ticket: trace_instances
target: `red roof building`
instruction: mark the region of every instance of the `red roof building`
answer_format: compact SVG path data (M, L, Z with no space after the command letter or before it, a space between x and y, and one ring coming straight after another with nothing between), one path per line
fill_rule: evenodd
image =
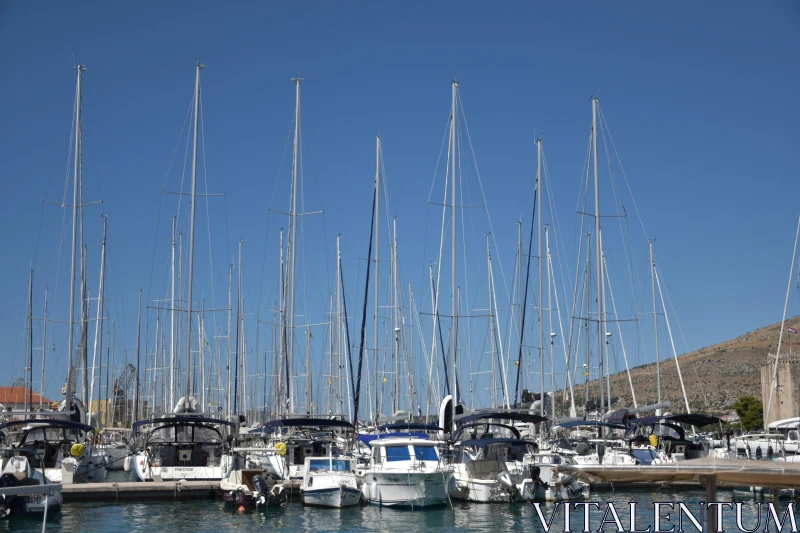
M24 387L0 387L0 404L3 404L7 408L17 409L24 407L29 390ZM32 390L30 395L32 404L38 406L41 399L42 404L50 406L51 401L43 397L38 393Z

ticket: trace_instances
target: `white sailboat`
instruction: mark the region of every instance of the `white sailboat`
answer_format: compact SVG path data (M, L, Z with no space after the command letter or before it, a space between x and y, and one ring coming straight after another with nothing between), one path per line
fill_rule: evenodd
M200 93L200 73L204 66L198 63L196 67L196 79L194 95L194 113L193 146L190 200L190 222L188 267L186 339L186 395L180 398L171 413L151 413L150 417L133 424L135 448L133 470L140 481L163 481L184 479L203 480L220 480L231 470L232 460L229 448L232 441L238 437L238 429L236 424L211 413L204 413L192 391L192 329L195 219L197 179L199 117Z

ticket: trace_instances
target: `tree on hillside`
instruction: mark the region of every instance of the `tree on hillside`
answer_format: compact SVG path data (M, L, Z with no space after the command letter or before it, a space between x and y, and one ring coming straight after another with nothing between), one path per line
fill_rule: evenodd
M747 395L741 397L734 403L733 407L737 414L740 418L742 426L746 431L753 431L761 428L763 424L763 405L761 401L752 396Z

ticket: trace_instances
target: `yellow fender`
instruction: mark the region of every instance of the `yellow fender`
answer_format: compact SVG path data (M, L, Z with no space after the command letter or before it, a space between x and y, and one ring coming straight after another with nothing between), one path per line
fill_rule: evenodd
M281 456L283 456L286 454L287 448L286 444L282 442L278 442L275 446L276 450L276 453Z

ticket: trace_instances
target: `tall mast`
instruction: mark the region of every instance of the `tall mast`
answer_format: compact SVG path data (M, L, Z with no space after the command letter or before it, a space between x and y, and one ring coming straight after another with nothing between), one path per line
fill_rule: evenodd
M45 290L44 310L43 327L42 346L41 369L40 394L39 409L41 410L43 406L43 399L45 375L45 359L47 339L47 331L48 287Z
M451 327L452 334L451 349L451 366L453 390L452 405L452 434L455 435L456 423L456 405L458 401L458 386L456 381L457 331L456 272L456 241L457 237L456 222L456 162L457 108L457 94L458 82L454 80L452 84L452 92L450 138L451 193L451 233L452 237L451 248L451 308L452 312Z
M379 402L380 390L378 378L378 357L379 303L380 298L379 277L380 270L379 265L380 248L379 247L380 223L380 177L381 155L381 138L379 134L376 138L376 159L375 182L375 219L374 223L375 231L375 257L374 280L374 291L375 295L374 304L374 321L373 342L374 350L373 359L374 375L375 397L375 416L379 415Z
M395 348L395 390L394 411L399 410L400 402L400 335L401 329L399 323L399 299L398 297L399 287L397 253L397 218L393 218L393 235L392 258L392 271L393 277L392 286L392 290L394 302L394 326L396 347Z
M142 289L140 289L139 298L139 303L137 317L137 330L136 353L136 362L134 400L134 404L133 419L139 417L140 397L140 377L141 373L140 368L141 361L140 357L141 325L141 311Z
M490 235L488 233L485 235L486 245L487 269L487 278L488 291L490 327L490 342L491 364L491 395L492 393L491 407L497 408L497 391L495 357L496 357L495 346L494 310L492 297L493 289L491 275Z
M658 326L656 300L655 275L655 263L653 255L653 245L652 240L648 242L649 250L649 255L651 266L651 281L653 308L654 326L654 337L656 364L657 390L657 404L661 405L661 387L660 364L658 333ZM661 410L659 406L656 414L660 414Z
M544 362L543 307L543 299L544 295L542 281L543 283L542 272L542 205L544 205L541 188L542 141L540 137L536 142L537 146L537 156L536 193L539 203L539 207L537 210L537 255L538 285L540 293L538 298L539 308L538 314L539 336L540 390L540 415L545 417L545 404L546 400L545 391Z
M287 405L284 399L284 383L283 378L286 366L286 321L285 323L286 316L284 253L283 239L284 231L281 227L280 234L279 273L279 315L278 313L279 326L278 335L280 335L279 348L280 352L279 357L278 371L276 373L277 389L277 413L284 413Z
M191 351L192 341L192 309L193 277L195 222L196 186L198 145L200 82L200 70L205 67L198 62L196 69L196 81L194 101L194 132L192 166L190 220L188 279L187 298L187 331L186 335L187 349L186 390L186 398L187 404L191 395L192 369L192 355Z
M227 393L226 400L226 412L228 417L230 417L232 413L231 406L231 335L232 301L232 277L233 265L229 264L229 280L228 303L228 314L227 337L227 376L226 389Z
M603 384L604 376L604 347L603 322L603 292L601 289L603 282L603 273L601 253L600 228L600 213L599 180L597 157L597 106L599 101L596 97L592 99L592 149L594 173L595 217L595 247L597 299L597 335L599 363L600 402L601 418L605 400L605 396Z
M29 274L29 295L27 325L27 340L26 369L25 380L26 384L25 399L25 405L24 409L27 413L32 407L32 391L33 387L32 382L33 346L33 286L33 277L34 271L31 267ZM42 390L39 394L43 394Z
M307 326L306 331L306 344L305 349L306 365L306 413L310 415L312 412L313 403L312 388L313 385L312 380L311 357L310 352L310 341L311 337L310 326Z
M552 294L553 290L549 241L549 229L546 225L544 229L545 239L545 258L547 293L548 326L549 332L549 354L551 373L551 384L553 397L552 410L551 415L555 417L555 399L556 395L555 378L554 353L554 341L556 334L553 330L552 303Z
M294 144L293 152L292 175L291 219L290 234L290 268L289 291L288 336L287 362L289 371L288 387L289 395L289 412L294 413L293 385L292 380L294 344L295 298L296 252L297 203L298 169L300 133L300 86L301 78L293 78L292 82L296 85L296 98Z
M242 283L242 242L240 239L238 250L238 271L237 308L236 352L234 378L234 389L233 408L234 414L238 414L239 376L241 346L240 337L242 326L242 301L241 297Z
M173 216L172 223L171 265L170 280L171 287L170 306L170 354L169 377L169 406L175 406L174 389L174 373L176 349L177 340L175 333L175 261L176 239L177 218Z
M107 230L107 217L103 216L103 238L101 252L101 264L98 297L93 355L91 381L89 399L89 417L90 421L94 410L92 404L94 396L95 376L95 371L97 359L98 345L102 356L102 327L103 321L102 317L104 298L105 257Z
M72 361L73 355L74 329L75 279L76 263L77 259L76 252L78 209L78 195L80 175L80 163L79 159L81 128L80 124L81 110L81 93L82 73L85 69L81 64L76 67L77 73L77 82L75 112L75 139L73 196L72 215L72 236L70 302L68 342L68 363L67 382L65 396L66 411L70 413L73 393L72 379L73 367Z

